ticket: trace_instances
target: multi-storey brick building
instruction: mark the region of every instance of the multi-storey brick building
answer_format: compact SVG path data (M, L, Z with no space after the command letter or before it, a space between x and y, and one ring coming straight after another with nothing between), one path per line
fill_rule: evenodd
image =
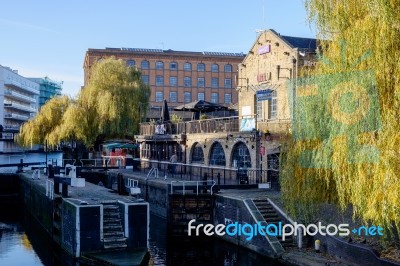
M89 49L86 53L84 61L84 68L85 86L90 78L90 70L94 63L103 58L114 56L115 58L124 60L128 66L136 66L142 73L142 78L151 88L150 106L154 109L160 108L164 99L168 100L169 108L198 100L203 100L227 106L237 103L238 100L235 88L235 79L238 69L238 64L241 63L245 55L241 53L197 52L150 49L124 48L107 48L105 49Z

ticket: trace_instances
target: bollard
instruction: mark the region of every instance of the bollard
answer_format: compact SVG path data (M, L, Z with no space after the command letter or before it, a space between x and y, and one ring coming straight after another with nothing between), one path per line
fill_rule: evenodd
M119 195L121 195L125 194L125 186L124 182L123 175L119 173L117 176L118 192Z
M62 197L67 198L68 196L68 184L62 183Z
M50 163L48 166L48 178L54 178L54 169L52 165Z
M315 243L315 250L318 254L320 251L320 240L316 240Z
M18 173L22 172L23 166L23 159L20 159L20 165L17 166L17 173Z
M204 173L203 180L203 193L207 193L207 185L208 173Z

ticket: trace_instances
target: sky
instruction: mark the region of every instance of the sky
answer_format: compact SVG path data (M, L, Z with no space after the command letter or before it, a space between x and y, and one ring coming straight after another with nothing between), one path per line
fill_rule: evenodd
M299 37L315 37L315 30L308 22L303 0L239 0L235 1L221 0L204 0L200 1L180 0L144 0L140 1L134 0L97 1L89 0L49 1L14 0L1 3L0 24L0 65L7 66L18 71L24 77L48 77L53 80L63 82L63 94L75 97L83 84L83 62L86 51L90 48L102 49L108 47L146 48L171 50L247 53L255 41L258 31L262 29L273 29L281 34Z

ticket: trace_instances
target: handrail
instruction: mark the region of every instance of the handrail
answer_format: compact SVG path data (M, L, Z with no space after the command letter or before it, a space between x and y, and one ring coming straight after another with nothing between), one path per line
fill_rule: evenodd
M53 200L54 198L54 182L51 180L47 179L46 182L46 196Z
M108 159L107 164L107 165L111 165L110 164L111 159L117 159L117 166L122 166L122 162L124 161L126 157L121 155L114 156L106 155L105 155L100 156L104 159Z
M155 176L156 180L158 177L158 168L154 167L152 167L150 171L148 173L146 179L148 179L154 172Z
M64 166L67 164L64 162L68 161L68 162L72 161L72 166L73 165L75 165L76 161L76 159L62 159L63 166ZM71 163L67 163L70 164L71 164Z
M84 166L85 162L89 162L94 161L94 166L97 167L98 165L97 166L97 161L103 162L102 161L104 160L102 159L80 159L81 165L82 166Z
M37 174L37 178L39 181L40 177L40 169L35 169L33 173L32 174L32 180L36 179L35 178L35 174Z
M127 187L131 188L135 187L139 187L138 186L139 181L131 178L128 178L127 181L128 185L127 183Z
M182 183L183 191L183 195L185 195L186 189L186 183L195 183L196 187L196 195L200 194L199 193L199 183L203 183L206 182L206 185L204 186L208 186L208 183L211 182L212 184L210 188L210 195L213 195L213 188L216 184L217 183L213 180L206 180L204 181L171 181L171 194L175 194L173 192L173 187L174 187L173 183Z
M289 223L295 226L296 226L296 223L280 208L270 199L268 197L267 200L274 208L280 215L289 221ZM298 227L298 234L297 232L298 238L297 236L298 244L298 248L302 248L303 241L302 228L300 227Z

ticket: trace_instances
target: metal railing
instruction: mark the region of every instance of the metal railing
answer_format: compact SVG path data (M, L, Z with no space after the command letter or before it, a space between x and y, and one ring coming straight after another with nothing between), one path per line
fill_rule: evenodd
M148 176L148 177L155 173L153 169L157 169L157 174L161 176L189 181L197 181L214 180L219 185L230 185L251 184L270 183L270 180L268 176L268 169L263 170L251 168L243 169L208 165L175 163L175 170L172 174L169 167L172 163L165 161L159 161L143 159L135 159L135 161L139 161L140 167L137 169Z
M199 193L199 183L200 185L200 191L202 190L206 192L206 194L209 188L211 196L213 193L213 189L216 184L217 183L213 180L206 180L204 181L171 181L171 194L174 194L174 184L178 184L180 189L181 187L182 189L182 194L185 195L187 191L188 190L195 192L194 191L193 185L189 185L194 183L195 190L197 196ZM211 183L210 185L207 183Z
M62 159L62 167L64 167L67 165L65 164L70 164L75 165L76 161L75 159Z
M119 156L103 156L105 155L101 156L103 161L103 166L117 166L121 167L125 165L125 156L117 155Z
M226 117L209 119L189 121L188 122L170 123L159 124L149 123L140 123L140 134L143 135L166 134L187 134L202 133L237 132L239 131L239 116L232 116L230 117ZM161 130L157 127L161 127L164 129Z
M106 162L104 161L107 159L103 158L105 159L80 159L81 165L82 166L92 166L96 167L101 166L105 166ZM110 159L107 160L107 161L108 162Z
M158 176L158 172L159 174L158 169L159 168L153 167L152 167L148 173L147 172L147 176L146 179L150 178L152 174L153 175L154 173L154 176L157 180Z
M46 182L46 196L50 198L52 201L54 198L54 182L51 180L47 179Z
M40 169L35 169L33 173L32 174L32 180L34 180L35 179L35 175L36 175L36 179L41 179L40 178Z

